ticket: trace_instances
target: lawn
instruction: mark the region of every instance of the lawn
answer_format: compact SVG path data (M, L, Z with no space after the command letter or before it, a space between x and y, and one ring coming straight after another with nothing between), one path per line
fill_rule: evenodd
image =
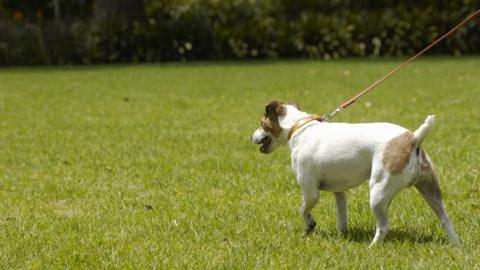
M284 147L269 155L263 155L249 140L267 103L274 99L298 102L307 112L326 113L398 64L401 60L357 60L205 63L123 66L0 69L0 266L4 269L172 269L176 268L223 269L265 268L296 269L350 268L361 269L480 269L480 185L479 181L480 103L480 57L451 58L422 58L413 63L346 110L333 121L343 122L392 121L415 130L428 114L437 114L436 126L423 144L436 163L447 209L463 243L458 247L449 244L439 222L414 188L405 190L394 199L389 212L391 231L383 245L368 249L375 225L368 203L368 188L366 184L348 192L349 235L346 239L337 236L334 196L324 191L313 213L318 222L314 234L304 235L303 220L298 213L301 195L290 168L288 149Z

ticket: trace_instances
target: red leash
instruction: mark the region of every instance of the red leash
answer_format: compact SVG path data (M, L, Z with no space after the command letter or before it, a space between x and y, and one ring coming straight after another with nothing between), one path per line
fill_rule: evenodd
M406 61L401 64L378 80L368 86L363 90L337 107L335 111L329 114L322 116L322 120L324 121L334 117L335 115L343 110L352 104L359 98L367 93L375 87L390 77L402 68L418 57L443 40L448 37L455 32L462 26L468 22L472 20L477 16L480 15L480 9L467 17L461 22L456 26L439 38L433 42L421 51Z

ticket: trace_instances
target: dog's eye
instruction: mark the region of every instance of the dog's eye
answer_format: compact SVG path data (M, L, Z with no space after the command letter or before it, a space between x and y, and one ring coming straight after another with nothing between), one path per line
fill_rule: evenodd
M263 120L265 121L261 121L261 127L266 131L271 132L272 128L271 123L269 121Z

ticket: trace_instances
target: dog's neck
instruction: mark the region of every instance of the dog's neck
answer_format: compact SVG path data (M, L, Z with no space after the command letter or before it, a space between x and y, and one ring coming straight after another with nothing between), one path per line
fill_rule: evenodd
M287 139L290 140L291 138L297 130L301 128L305 125L313 121L321 121L321 119L320 115L316 114L312 115L310 115L298 121L293 125L288 134Z
M297 123L301 123L303 119L305 119L311 116L311 115L305 112L298 110L297 108L290 105L291 106L286 106L286 112L284 116L279 118L279 124L283 131L282 137L284 138L285 142L286 143L288 143L291 147L291 141L289 137L288 136L292 129ZM303 129L307 126L312 125L312 121L303 125L296 130L294 131L297 136L296 132L302 132ZM294 135L292 139L294 139Z
M285 130L289 130L299 121L304 118L309 116L309 114L305 112L303 112L294 107L290 105L286 107L286 111L285 115L280 117L279 120L280 127Z

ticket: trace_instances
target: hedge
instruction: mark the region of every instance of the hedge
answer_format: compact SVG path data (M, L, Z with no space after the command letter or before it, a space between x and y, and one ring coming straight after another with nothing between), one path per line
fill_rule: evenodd
M480 1L457 0L445 1L423 1L420 5L413 1L319 0L225 0L157 1L149 0L147 4L147 18L141 21L129 21L112 18L103 21L83 20L41 20L33 21L0 19L0 65L80 64L94 63L149 62L187 60L289 58L321 58L326 59L363 56L376 57L382 56L393 57L413 54L447 31L462 19L480 6ZM432 50L432 54L480 54L480 18L476 19Z

